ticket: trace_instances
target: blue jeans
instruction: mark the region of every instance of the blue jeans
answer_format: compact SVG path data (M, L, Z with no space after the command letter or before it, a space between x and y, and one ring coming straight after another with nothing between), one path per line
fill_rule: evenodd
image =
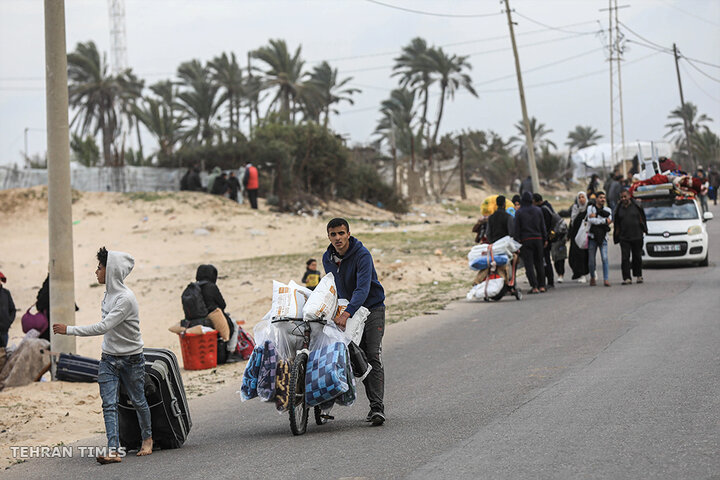
M145 359L142 353L126 356L116 356L103 353L100 361L98 379L103 411L108 447L113 448L119 448L118 419L119 385L121 381L136 410L143 440L151 437L151 413L144 392L145 380Z
M588 263L589 271L591 278L596 278L595 268L596 270L596 252L598 248L597 242L592 238L590 238L588 244L588 252L589 256ZM600 251L603 268L603 277L606 282L609 278L609 273L608 250L607 238L605 238L600 246Z

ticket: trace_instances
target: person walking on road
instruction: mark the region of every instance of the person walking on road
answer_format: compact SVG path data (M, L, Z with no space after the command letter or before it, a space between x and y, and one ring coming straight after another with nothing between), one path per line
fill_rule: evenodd
M333 218L326 226L328 238L331 242L323 256L323 265L326 273L332 273L335 278L339 298L349 299L349 303L345 310L334 320L337 325L344 328L348 319L363 305L370 311L359 347L364 351L372 368L370 372L363 381L370 406L370 410L365 420L376 426L382 425L386 419L384 409L384 372L382 360L382 342L385 326L385 297L384 290L378 279L371 254L361 242L350 234L349 222L342 218Z
M513 231L514 219L505 209L506 199L504 195L497 195L496 200L497 210L487 219L487 228L485 233L488 243L492 243L506 236L510 235Z
M642 283L642 259L643 237L648 231L646 217L643 208L630 197L629 191L625 190L620 194L620 203L614 211L614 226L613 239L615 244L619 243L621 250L621 267L623 279L622 285L632 284L631 273L632 265L632 276L636 276L636 283Z
M712 200L714 205L717 205L718 196L719 196L718 188L720 188L720 174L716 166L710 166L708 176L709 184L712 190L711 195Z
M259 185L259 174L257 168L250 163L247 163L243 179L243 184L248 194L248 198L252 209L257 209L258 207L257 201Z
M527 178L522 181L520 185L519 193L521 197L525 192L529 192L531 194L533 193L533 189L531 176L529 175L528 174Z
M554 226L553 218L554 210L552 206L548 201L543 199L542 195L538 193L533 193L533 205L539 207L542 213L546 229L546 237L547 241L543 249L543 257L546 282L547 288L554 288L554 283L553 266L551 258L551 251L554 240L551 236L551 232Z
M521 207L516 213L514 227L514 238L522 244L520 252L525 268L528 281L531 287L531 294L546 292L545 278L543 250L547 243L546 228L542 212L540 208L533 205L531 192L524 192L521 198Z
M135 295L124 283L124 279L130 274L134 265L134 258L126 253L106 250L104 246L97 253L98 265L96 273L98 283L107 285L101 307L102 319L99 323L86 326L76 326L61 324L53 324L54 334L85 336L104 335L98 376L109 454L104 456L98 456L97 461L102 464L121 462L124 455L120 447L118 425L118 390L121 382L126 389L137 413L142 439L142 444L137 456L151 455L153 446L150 410L144 393L145 381L145 361L139 323L139 309Z
M584 191L580 191L577 195L576 200L571 209L571 217L568 235L570 240L569 259L568 263L573 272L572 279L582 283L587 282L586 277L589 273L588 262L588 253L587 249L582 249L578 247L574 240L577 233L586 217L588 202L587 196Z
M596 255L598 248L600 251L603 270L604 285L610 288L609 275L608 246L607 237L612 221L612 211L605 205L606 197L604 191L597 191L595 203L588 206L588 221L590 225L588 247L588 255L589 257L588 266L590 274L590 286L596 286Z

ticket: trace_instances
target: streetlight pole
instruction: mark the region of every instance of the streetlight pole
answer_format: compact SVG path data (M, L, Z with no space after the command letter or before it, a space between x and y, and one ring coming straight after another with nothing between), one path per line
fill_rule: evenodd
M66 49L64 0L44 0L45 28L47 135L48 159L48 196L50 307L54 322L75 325L72 213L69 150L67 56ZM53 335L51 326L51 350L58 352L75 353L75 336Z

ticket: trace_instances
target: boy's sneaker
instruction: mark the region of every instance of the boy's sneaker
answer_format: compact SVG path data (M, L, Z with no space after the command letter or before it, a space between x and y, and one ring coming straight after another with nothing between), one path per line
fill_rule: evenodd
M636 283L639 284L643 283L643 277L641 276L636 278Z
M380 426L385 422L386 418L382 412L372 412L371 418L371 422L373 426Z
M372 410L370 410L365 419L365 422L369 422L368 423L372 421L372 417L374 413Z
M563 283L564 281L564 280L563 276L559 276L557 280L558 283Z

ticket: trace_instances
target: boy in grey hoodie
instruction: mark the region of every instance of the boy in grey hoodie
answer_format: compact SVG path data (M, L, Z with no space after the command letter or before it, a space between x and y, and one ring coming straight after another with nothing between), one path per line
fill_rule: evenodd
M53 324L53 333L82 336L104 335L98 378L109 450L108 456L98 456L97 461L103 464L120 462L123 455L119 454L118 415L118 389L121 381L124 385L136 410L143 440L138 456L148 455L152 453L151 415L144 393L145 363L143 352L143 343L139 327L139 309L135 295L123 282L132 270L134 263L133 257L126 253L106 250L104 246L96 253L99 263L96 272L98 283L106 285L106 292L101 306L102 320L98 323L86 326L69 326L62 324Z

